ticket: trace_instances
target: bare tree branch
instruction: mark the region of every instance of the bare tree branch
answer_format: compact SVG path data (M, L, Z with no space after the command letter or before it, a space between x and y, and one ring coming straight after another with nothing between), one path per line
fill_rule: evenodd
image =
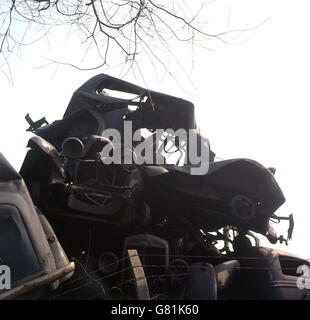
M0 53L4 58L4 52L20 52L22 46L32 44L44 38L55 28L68 27L68 39L78 35L81 44L85 46L83 52L81 61L83 62L93 48L97 52L98 58L93 67L80 67L72 61L58 61L62 64L70 65L82 70L92 70L108 64L109 57L117 55L124 55L123 63L137 60L138 55L151 56L159 63L156 51L163 50L174 59L174 53L170 46L172 40L194 46L201 46L201 41L216 39L226 43L225 36L231 33L236 33L245 30L227 30L217 33L208 32L204 9L213 1L196 0L189 3L185 1L143 0L11 0L0 3ZM163 62L159 64L168 72ZM6 55L5 60L8 64L8 56ZM176 63L181 67L180 63L175 59ZM24 32L19 31L24 27ZM254 27L246 30L253 30Z

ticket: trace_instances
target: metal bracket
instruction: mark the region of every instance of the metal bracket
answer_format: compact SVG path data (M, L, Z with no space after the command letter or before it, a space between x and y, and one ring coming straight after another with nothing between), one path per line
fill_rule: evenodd
M135 282L135 285L137 293L137 299L140 300L150 300L149 290L143 267L140 260L137 250L133 249L130 250L128 250L129 261L132 268L132 270Z

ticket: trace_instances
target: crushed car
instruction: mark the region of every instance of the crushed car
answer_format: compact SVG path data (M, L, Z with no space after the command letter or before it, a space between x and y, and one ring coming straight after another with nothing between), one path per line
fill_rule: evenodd
M0 265L10 266L11 285L0 289L0 299L95 299L112 300L127 299L152 300L259 299L310 299L309 290L298 286L298 267L303 266L310 267L309 261L287 252L260 246L258 235L265 236L272 244L290 241L294 225L293 216L281 217L276 215L277 209L285 202L285 198L274 176L274 169L265 167L256 161L244 158L217 161L206 138L201 136L195 119L194 106L191 102L147 89L104 74L99 74L86 82L74 93L62 119L49 123L43 118L34 122L28 114L29 129L34 135L28 142L28 151L18 174L1 154L0 161ZM196 151L207 156L207 160L199 164L193 161L183 143L192 133ZM140 141L127 142L124 130L124 122L130 122L133 131L140 132ZM288 235L278 237L272 226L273 222L288 222ZM124 152L117 163L107 160L116 149ZM146 161L137 161L147 153L143 148L148 150L151 155ZM110 135L114 132L120 133L116 142ZM154 160L164 153L164 159L159 163ZM136 161L126 161L124 153ZM192 174L197 167L206 169ZM181 129L185 136L175 135ZM110 150L103 156L102 149Z

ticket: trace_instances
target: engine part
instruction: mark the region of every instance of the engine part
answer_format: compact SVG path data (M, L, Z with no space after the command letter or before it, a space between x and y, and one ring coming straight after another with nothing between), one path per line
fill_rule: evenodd
M110 274L114 272L118 269L119 265L119 259L117 255L112 252L106 252L102 254L101 254L98 259L98 267L100 271L104 274Z

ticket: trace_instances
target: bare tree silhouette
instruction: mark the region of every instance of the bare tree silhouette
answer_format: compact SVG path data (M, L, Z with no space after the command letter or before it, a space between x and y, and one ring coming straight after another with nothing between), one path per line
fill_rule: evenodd
M165 50L166 54L174 57L175 53L170 44L177 42L186 46L200 46L207 40L215 39L225 42L225 35L232 32L238 32L242 30L225 30L220 33L209 33L206 18L206 11L209 5L215 1L198 0L192 1L179 0L175 1L151 0L13 0L0 3L0 52L4 61L1 66L6 65L10 71L8 62L11 55L18 54L23 46L30 45L47 36L52 29L60 26L68 28L68 34L78 34L81 45L84 49L84 56L91 50L95 49L98 58L91 67L86 67L72 62L56 61L52 60L48 63L60 63L70 65L76 68L86 70L96 69L108 64L110 56L116 53L124 57L122 62L132 64L136 62L138 55L148 56L152 64L158 64L167 70L164 63L157 53L158 49Z

